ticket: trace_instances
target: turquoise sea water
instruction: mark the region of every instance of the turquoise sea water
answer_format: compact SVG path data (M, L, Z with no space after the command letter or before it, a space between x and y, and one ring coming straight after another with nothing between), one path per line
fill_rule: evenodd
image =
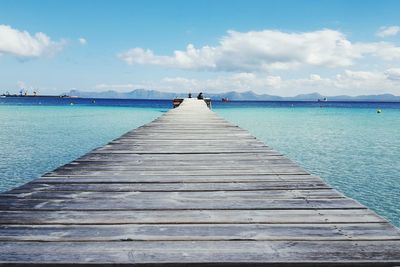
M325 103L321 105L317 103L265 102L234 102L225 104L214 102L214 110L222 116L244 128L312 173L320 176L337 189L369 207L400 227L400 104L354 103ZM170 101L135 101L115 100L59 100L55 102L51 100L2 100L0 104L0 192L22 184L74 159L132 129L150 121L170 108ZM378 107L384 111L379 114L375 113ZM69 104L74 101L74 105Z

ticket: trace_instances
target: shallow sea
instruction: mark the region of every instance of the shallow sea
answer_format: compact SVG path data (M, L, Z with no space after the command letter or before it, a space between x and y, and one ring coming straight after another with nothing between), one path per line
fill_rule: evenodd
M223 117L244 128L312 173L320 176L331 185L347 195L359 201L400 227L400 103L302 102L235 102L223 103L213 101L213 109ZM149 122L168 110L172 101L156 100L65 99L25 98L0 98L0 191L4 191L20 185L72 160L134 128ZM376 109L381 109L383 113L377 114Z

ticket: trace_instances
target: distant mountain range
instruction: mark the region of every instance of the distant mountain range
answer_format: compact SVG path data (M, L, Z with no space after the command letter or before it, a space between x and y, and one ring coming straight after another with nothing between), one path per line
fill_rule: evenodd
M232 92L218 93L219 94L211 93L209 94L205 92L203 93L205 97L209 97L213 100L220 100L223 98L227 98L230 100L242 100L265 101L315 101L326 98L330 101L371 101L394 102L400 102L400 96L396 96L391 94L367 95L353 96L342 95L338 96L324 96L318 93L302 94L291 97L286 97L263 94L257 94L251 91L240 92L230 91ZM176 97L187 97L187 93L162 92L157 90L137 89L130 92L119 92L111 90L99 92L91 92L75 90L71 90L67 95L88 98L108 98L131 99L172 99ZM194 93L192 97L197 97Z

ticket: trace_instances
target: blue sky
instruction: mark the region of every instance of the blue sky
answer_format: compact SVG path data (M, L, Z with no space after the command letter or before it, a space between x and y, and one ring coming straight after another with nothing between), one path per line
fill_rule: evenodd
M20 87L45 93L57 94L74 89L89 91L101 91L105 90L130 91L136 88L145 88L166 91L206 91L213 92L234 90L281 95L294 95L302 93L319 92L326 95L347 94L351 95L385 93L400 94L400 1L222 1L36 1L0 0L0 92L6 91L17 92Z

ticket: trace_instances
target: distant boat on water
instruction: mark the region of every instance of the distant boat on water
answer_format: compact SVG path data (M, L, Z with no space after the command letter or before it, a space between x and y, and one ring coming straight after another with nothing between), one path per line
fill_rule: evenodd
M318 102L326 102L329 100L325 97L322 99L318 99L317 103Z
M221 101L224 102L228 102L231 101L227 98L222 98Z
M35 95L19 94L11 94L8 93L0 95L1 98L14 97L32 98L36 97L47 98L79 98L78 96L60 95L41 95L33 94Z
M51 98L80 98L77 96L71 96L66 94L60 95L40 95L38 94L38 90L33 89L31 94L28 93L30 92L26 89L22 88L19 90L19 94L11 94L9 93L11 92L7 91L1 95L0 96L1 98L12 97L27 97L32 98L32 97Z

